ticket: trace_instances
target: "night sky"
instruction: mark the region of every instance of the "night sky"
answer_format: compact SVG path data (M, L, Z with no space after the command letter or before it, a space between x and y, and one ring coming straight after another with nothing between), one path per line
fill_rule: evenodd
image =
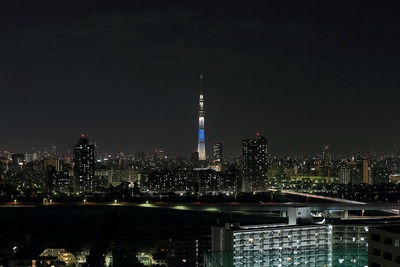
M206 144L210 156L213 141L223 141L226 154L240 154L242 138L254 138L257 131L268 139L270 154L294 154L313 155L321 153L322 144L330 144L333 154L374 151L390 153L400 142L400 5L391 1L349 1L242 1L237 6L231 1L16 1L0 2L0 87L2 112L0 134L0 149L26 153L33 147L40 149L56 144L60 150L72 149L82 133L98 143L100 151L111 153L143 151L150 152L155 148L163 148L166 154L188 156L197 146L199 75L204 74Z

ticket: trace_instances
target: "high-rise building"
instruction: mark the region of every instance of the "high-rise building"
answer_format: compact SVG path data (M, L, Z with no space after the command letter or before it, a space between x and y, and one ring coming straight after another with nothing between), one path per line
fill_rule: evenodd
M52 191L50 192L55 193L57 192L65 194L71 193L70 189L74 188L71 184L71 179L73 176L73 172L70 165L66 164L62 166L62 170L58 172L56 179L52 181L51 187Z
M313 224L309 218L310 208L289 208L289 224L270 224L242 226L238 223L225 223L225 227L213 226L212 231L211 252L205 254L205 262L207 267L228 266L310 266L332 266L332 247L331 243L332 235L332 226L324 224Z
M205 136L204 123L205 112L204 111L204 107L203 86L203 75L200 75L200 88L199 109L199 120L198 141L198 146L199 160L203 161L206 160Z
M268 166L267 157L267 139L263 136L257 133L256 139L246 139L242 140L242 158L243 162L242 167L242 173L243 177L242 190L249 192L259 191L263 191L267 189Z
M342 166L339 171L339 182L342 184L347 184L351 182L351 177L352 171L349 167L345 165L346 166Z
M366 184L369 184L370 183L369 174L370 170L369 172L369 167L368 160L364 159L362 162L363 166L362 167L362 176L363 174L362 182Z
M93 191L95 187L94 176L94 166L95 162L94 153L94 145L89 142L89 140L82 135L74 149L75 159L74 167L75 185L75 192L89 192Z
M213 158L214 164L223 164L223 143L221 142L215 142L213 148Z
M329 150L330 146L328 145L324 145L322 148L322 159L324 163L331 160L331 155Z
M51 155L50 154L47 147L46 146L43 150L43 158L47 158Z
M24 154L19 153L15 153L11 155L12 163L13 167L17 168L18 167L22 166L24 164L25 156Z
M382 164L376 164L372 166L372 172L371 170L372 178L372 184L388 183L389 182L390 172L389 168L386 166Z
M213 146L213 164L209 167L219 172L223 171L222 170L223 162L223 143L221 142L215 142Z
M368 165L368 160L364 159L359 159L354 162L353 161L351 172L351 181L353 184L370 183L370 169Z
M40 156L39 157L40 153L39 151L34 149L33 147L32 150L26 154L26 162L30 162L38 160Z
M51 157L56 158L58 157L57 152L57 148L55 144L53 144L51 150Z

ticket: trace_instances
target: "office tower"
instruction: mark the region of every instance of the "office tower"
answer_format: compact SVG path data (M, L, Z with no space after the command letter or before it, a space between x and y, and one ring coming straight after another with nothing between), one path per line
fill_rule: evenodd
M339 183L343 184L347 184L351 182L351 178L352 170L347 166L342 166L339 171Z
M222 266L310 266L332 266L332 226L323 224L269 224L242 226L238 223L226 223L224 227L212 226L212 233L211 252L205 254L205 262L207 267ZM289 213L296 215L297 214L310 213L310 208L293 208L289 208ZM299 221L298 219L289 217L289 221ZM295 211L290 212L290 209Z
M389 182L390 172L389 168L383 164L377 164L373 165L371 173L372 175L372 182L370 183L374 184L387 183Z
M198 146L199 160L203 161L206 160L205 138L204 121L205 114L204 109L203 85L203 75L200 75L200 89L199 108L199 122L198 141Z
M94 166L95 162L94 157L94 145L89 142L89 140L82 135L74 149L75 161L74 165L75 187L75 192L89 192L93 191L95 186L94 179Z
M352 163L351 172L351 181L353 184L370 183L369 179L370 175L370 172L368 164L368 160L364 159L359 159Z
M221 142L215 142L213 146L213 165L209 167L219 172L223 171L222 170L223 162L223 143Z
M71 193L69 188L72 188L71 183L72 171L69 165L68 164L63 166L61 171L59 172L58 173L55 181L53 181L52 188L52 193L60 192L61 193L66 194Z
M268 172L267 151L267 139L259 134L257 133L256 139L246 139L242 140L242 158L243 162L242 169L243 180L242 187L243 191L251 192L258 191L263 191L267 189L267 176Z
M223 143L221 142L215 142L213 148L213 156L214 164L223 164Z

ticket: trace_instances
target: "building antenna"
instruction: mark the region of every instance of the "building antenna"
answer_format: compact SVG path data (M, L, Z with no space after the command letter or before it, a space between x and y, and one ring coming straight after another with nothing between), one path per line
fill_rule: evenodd
M203 94L203 75L200 75L200 94Z

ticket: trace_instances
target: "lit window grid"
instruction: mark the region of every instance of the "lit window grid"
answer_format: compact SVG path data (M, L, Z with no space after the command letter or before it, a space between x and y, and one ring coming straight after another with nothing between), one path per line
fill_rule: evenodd
M330 243L332 232L330 227L310 227L273 229L265 230L266 229L251 231L238 231L234 232L233 248L234 266L314 266L331 266L332 256L332 248Z

